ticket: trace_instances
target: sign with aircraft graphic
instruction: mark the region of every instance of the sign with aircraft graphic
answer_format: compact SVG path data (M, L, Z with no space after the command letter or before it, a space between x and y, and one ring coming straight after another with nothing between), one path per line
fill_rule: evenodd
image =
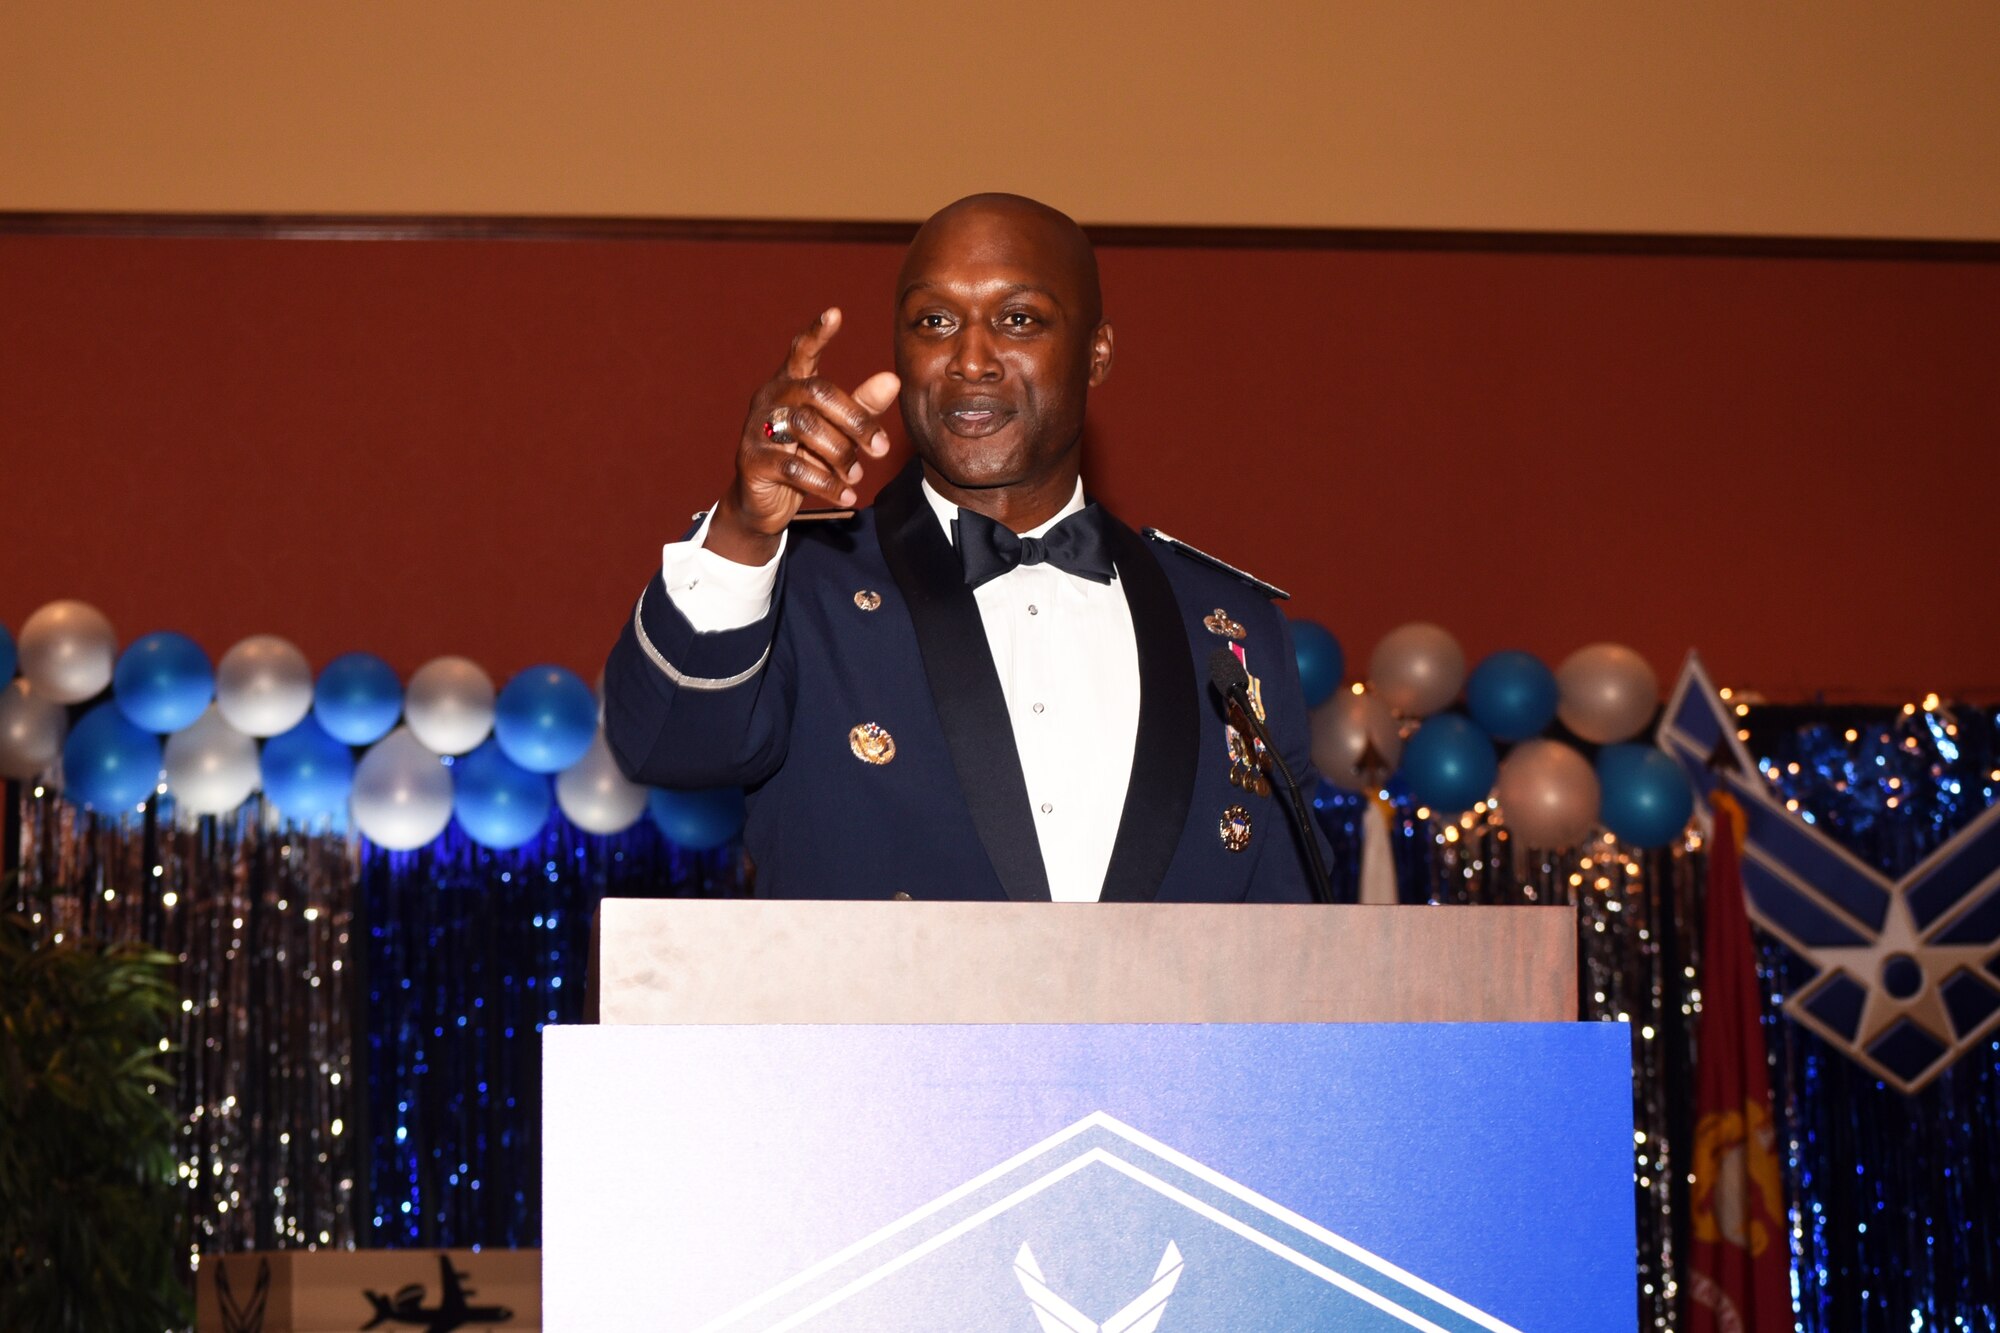
M1630 1033L1620 1024L552 1027L545 1036L544 1321L550 1330L622 1327L719 1333L973 1329L1035 1333L1172 1333L1229 1328L1326 1333L1635 1328Z

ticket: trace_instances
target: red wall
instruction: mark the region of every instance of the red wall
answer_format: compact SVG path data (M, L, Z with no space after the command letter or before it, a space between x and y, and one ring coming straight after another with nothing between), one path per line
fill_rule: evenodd
M1720 679L1779 695L2000 694L1993 504L2000 494L2000 265L1771 259L1123 249L1102 256L1120 360L1093 407L1092 482L1128 521L1159 526L1293 590L1293 613L1325 621L1359 664L1382 631L1419 617L1453 628L1472 655L1519 645L1553 660L1596 638L1633 643L1669 678L1684 650L1699 646ZM378 651L404 672L445 651L473 655L499 676L546 659L592 674L665 540L720 488L748 392L778 360L793 326L829 302L851 314L830 368L851 381L885 365L893 246L759 242L370 242L0 238L0 620L13 628L46 599L79 596L103 607L126 638L164 626L189 631L215 654L253 631L289 635L318 663L351 648Z

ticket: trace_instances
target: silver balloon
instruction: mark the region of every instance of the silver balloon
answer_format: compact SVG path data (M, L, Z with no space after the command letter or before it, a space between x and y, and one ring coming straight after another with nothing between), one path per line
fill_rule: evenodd
M1396 721L1380 698L1372 692L1358 694L1343 688L1310 713L1311 752L1314 765L1326 780L1346 790L1359 792L1378 790L1400 762L1402 743Z
M1549 849L1569 847L1586 839L1596 825L1600 803L1600 787L1590 762L1573 748L1557 740L1535 739L1518 744L1500 765L1496 794L1504 821L1515 837L1529 847Z
M1626 740L1637 734L1653 716L1659 700L1658 680L1646 660L1632 649L1618 644L1604 643L1584 647L1566 659L1556 673L1559 692L1558 716L1564 725L1581 738L1601 745Z
M1466 675L1465 655L1453 635L1434 624L1416 623L1394 629L1379 642L1371 655L1369 684L1390 710L1406 717L1424 717L1447 706L1457 697Z
M240 806L258 786L262 776L256 742L226 720L218 705L212 703L193 724L167 738L164 748L164 766L167 785L179 812L192 815L225 814Z
M311 668L303 653L288 641L275 635L256 635L240 641L223 655L216 669L216 703L225 719L238 730L254 738L280 735L297 725L313 707L313 684Z
M439 754L456 755L468 752L485 740L493 728L496 691L491 679L479 665L463 657L445 656L425 664L409 679L403 710L408 727L418 741Z
M559 806L571 822L588 833L608 835L618 833L633 825L647 810L648 789L629 780L619 768L600 729L583 757L558 776L555 786Z
M453 805L453 778L436 752L423 745L407 727L398 727L364 754L355 770L350 809L357 827L368 839L389 850L409 850L424 846L439 836L450 822Z
M38 691L25 679L15 679L0 689L0 777L26 780L39 774L59 756L67 731L67 714L63 707Z
M97 695L111 683L117 652L116 634L107 618L95 608L81 601L62 600L49 603L34 612L23 626L18 639L19 671L45 699L57 704L77 703Z

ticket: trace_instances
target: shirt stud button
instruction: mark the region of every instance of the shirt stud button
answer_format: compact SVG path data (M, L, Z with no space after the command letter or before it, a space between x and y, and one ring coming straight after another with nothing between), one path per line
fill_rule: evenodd
M1042 813L1047 814L1052 813L1053 808L1052 803L1044 802L1040 807Z
M1038 606L1031 604L1026 608L1029 615L1034 616L1039 615Z
M1033 705L1033 713L1040 714L1045 711L1045 705L1038 702Z

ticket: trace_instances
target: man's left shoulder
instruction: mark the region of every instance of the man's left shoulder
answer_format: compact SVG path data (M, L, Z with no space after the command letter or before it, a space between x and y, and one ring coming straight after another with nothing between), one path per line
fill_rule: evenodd
M1140 531L1172 581L1180 586L1214 596L1232 594L1240 599L1248 592L1261 601L1284 601L1290 598L1286 591L1221 558L1150 526Z

